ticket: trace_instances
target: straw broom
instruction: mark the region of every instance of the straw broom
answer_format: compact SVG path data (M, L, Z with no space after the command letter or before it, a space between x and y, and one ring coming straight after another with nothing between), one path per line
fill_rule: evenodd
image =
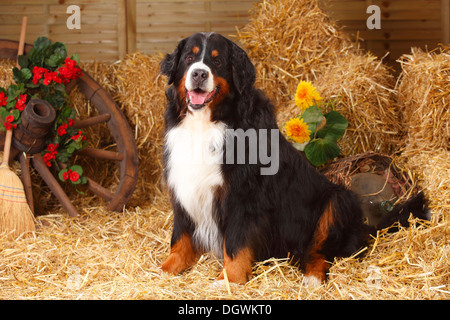
M10 237L16 238L25 233L35 231L35 227L34 218L25 196L23 185L19 177L12 171L10 169L8 164L10 152L12 135L12 130L6 130L4 150L2 163L0 165L0 233L8 232ZM27 17L23 17L19 46L18 55L23 54Z

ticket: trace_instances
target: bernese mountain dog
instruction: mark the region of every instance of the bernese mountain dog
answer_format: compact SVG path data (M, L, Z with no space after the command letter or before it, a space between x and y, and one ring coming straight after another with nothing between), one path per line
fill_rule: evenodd
M333 183L315 169L279 132L273 106L264 93L254 87L256 71L245 51L233 42L216 33L197 33L181 41L173 52L161 62L161 72L168 76L169 87L166 92L168 104L165 114L165 135L164 152L165 176L173 209L174 219L170 254L160 268L167 273L178 274L195 264L203 253L212 251L217 258L223 258L223 269L217 280L224 279L224 272L230 282L245 284L252 272L252 263L274 257L289 258L304 271L307 283L319 284L326 279L326 274L334 258L352 255L365 245L368 233L356 195L342 186Z

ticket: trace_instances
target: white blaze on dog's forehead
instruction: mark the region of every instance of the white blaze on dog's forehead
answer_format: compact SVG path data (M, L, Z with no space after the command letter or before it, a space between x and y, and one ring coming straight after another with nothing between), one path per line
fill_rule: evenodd
M201 56L201 62L203 62L205 56L207 43L207 38L203 40L203 46Z
M196 62L189 67L186 78L185 86L188 91L197 89L192 82L192 72L197 69L202 70L208 72L208 78L205 86L201 89L207 92L212 92L215 86L214 85L213 76L211 70L204 62L206 52L207 42L209 36L214 33L202 33L206 37L202 41L202 45L200 57L200 61Z

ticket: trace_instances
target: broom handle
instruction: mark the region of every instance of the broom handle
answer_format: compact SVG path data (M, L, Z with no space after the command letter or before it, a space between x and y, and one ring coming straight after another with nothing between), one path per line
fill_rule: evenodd
M22 20L22 23L20 36L19 45L18 49L17 60L16 64L19 69L20 67L18 61L18 57L19 55L23 55L24 49L25 39L27 24L27 16L24 16Z
M6 130L6 134L4 148L3 159L1 165L8 165L11 146L12 134L12 129L8 130ZM25 15L22 20L22 24L19 43L17 58L17 67L20 68L19 64L18 63L18 56L23 54L24 50L25 39L27 23L27 18Z
M6 130L5 144L4 147L3 159L1 164L0 166L8 165L10 152L11 146L12 134L12 130Z

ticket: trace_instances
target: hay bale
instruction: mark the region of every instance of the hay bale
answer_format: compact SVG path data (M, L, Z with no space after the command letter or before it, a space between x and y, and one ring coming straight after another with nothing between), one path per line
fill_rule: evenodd
M139 177L137 186L133 196L134 204L138 203L142 205L151 201L153 196L161 193L161 180L163 167L162 160L163 133L164 127L164 112L166 107L165 90L168 78L159 75L159 64L163 58L163 54L147 55L140 52L128 55L114 65L115 84L117 92L115 97L134 131L139 155Z
M266 92L278 108L278 120L280 127L291 117L299 113L293 101L296 85L302 80L310 80L324 98L333 98L338 100L336 107L349 121L349 127L341 142L344 155L372 151L389 153L397 147L397 136L399 132L393 98L394 78L389 69L373 56L362 52L319 7L317 0L263 0L252 10L250 23L239 31L238 39L244 46L257 69L257 85Z
M337 52L347 52L355 49L351 43L338 27L332 23L327 15L322 12L316 1L302 0L298 1L280 0L263 0L258 3L250 13L250 21L245 27L238 31L238 40L242 43L257 69L257 84L263 88L272 88L266 92L272 100L280 107L291 99L293 90L301 79L314 83L326 67L333 62Z
M118 104L127 119L134 133L139 157L139 175L136 188L128 206L147 206L155 196L161 196L164 192L160 182L162 175L162 154L165 101L165 89L167 78L159 76L159 64L163 57L161 54L149 55L141 53L134 53L126 56L121 60L112 64L95 62L83 64L83 69L93 77L104 88L108 91ZM90 168L89 172L95 180L104 186L114 188L119 182L119 166L115 163L110 161L92 162L87 161L82 165ZM98 148L105 148L114 147L112 138L105 124L89 128L88 136L91 144ZM93 115L96 111L79 91L75 89L70 98L81 119Z
M413 49L411 55L403 55L399 61L402 68L402 72L397 83L398 97L398 103L400 107L401 120L402 128L407 140L407 146L404 155L409 156L419 153L425 150L431 150L443 148L448 150L450 143L450 93L449 89L450 77L450 48L443 47L432 52L425 52L420 49Z
M420 186L425 190L430 200L432 209L441 215L435 215L435 221L446 220L450 219L450 93L449 89L450 77L450 49L443 47L432 52L425 52L419 49L413 49L411 54L403 55L399 61L402 67L402 72L397 83L398 99L400 110L402 130L406 141L406 145L401 155L405 163L420 176Z
M0 59L0 87L6 88L13 82L13 78L12 69L15 65L15 61L8 59Z
M378 59L369 53L364 54L352 52L336 58L333 63L329 65L317 81L317 86L323 96L336 99L336 110L342 113L349 122L348 128L340 143L343 155L350 155L370 151L391 154L399 145L399 136L400 128L397 109L394 100L395 96L394 85L394 77L388 68Z

